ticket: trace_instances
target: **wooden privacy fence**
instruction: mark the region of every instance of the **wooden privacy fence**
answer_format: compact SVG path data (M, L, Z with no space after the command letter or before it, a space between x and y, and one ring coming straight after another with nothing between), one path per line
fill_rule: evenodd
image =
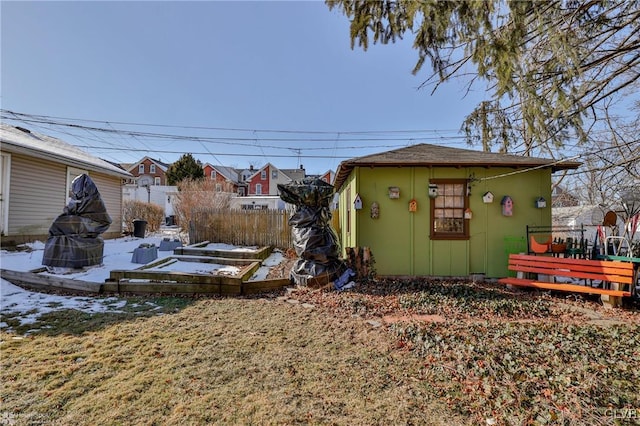
M199 243L204 241L219 242L236 245L255 246L270 246L287 249L293 246L291 227L287 224L291 212L274 210L247 210L225 209L203 209L192 212L191 221L189 225L189 235L191 244Z

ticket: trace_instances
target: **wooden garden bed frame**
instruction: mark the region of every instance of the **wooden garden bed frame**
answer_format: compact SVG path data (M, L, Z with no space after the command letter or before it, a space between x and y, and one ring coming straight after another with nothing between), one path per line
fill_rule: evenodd
M181 255L205 256L216 257L220 257L228 259L247 259L264 260L270 255L274 248L267 246L260 247L256 250L235 250L213 249L208 249L207 247L210 243L208 240L200 243L174 249L174 255Z
M52 275L41 274L47 268L40 268L26 272L20 272L0 269L0 277L22 287L37 290L56 290L70 293L93 294L109 293L166 294L248 295L281 288L291 284L290 278L271 279L248 281L262 263L272 252L272 247L263 247L255 251L221 250L210 250L190 246L174 250L174 255L159 259L132 270L114 270L110 272L110 277L103 283L83 281ZM202 273L192 273L173 271L155 271L149 269L177 261L196 262L240 266L239 274L232 275L218 275ZM206 252L225 256L217 257L204 255ZM198 255L175 254L186 252ZM199 244L206 246L208 242Z

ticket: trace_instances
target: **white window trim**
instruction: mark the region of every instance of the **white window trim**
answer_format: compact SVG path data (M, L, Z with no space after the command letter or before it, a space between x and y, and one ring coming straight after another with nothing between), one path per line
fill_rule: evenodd
M256 184L256 195L262 195L262 185L260 184Z
M150 173L152 174L156 173L156 166L155 164L151 164L150 167Z
M1 153L0 160L2 163L0 181L2 183L1 194L2 200L0 203L0 235L7 235L8 231L8 210L10 195L9 188L10 190L10 184L11 154Z
M145 166L143 163L138 165L138 173L140 174L144 174L145 172Z

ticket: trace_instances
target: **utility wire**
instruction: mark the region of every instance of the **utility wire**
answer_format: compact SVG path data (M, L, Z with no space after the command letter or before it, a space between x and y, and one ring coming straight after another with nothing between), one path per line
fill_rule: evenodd
M357 131L329 131L307 130L296 130L286 129L282 130L270 129L227 128L223 127L190 126L182 125L151 124L147 123L123 122L119 121L109 121L108 123L120 125L169 128L208 130L248 132L275 133L308 134L324 134L335 135L335 133L364 135L365 134L393 134L416 133L458 132L458 129L445 130L441 129L431 129L391 130L379 130L373 131L369 130ZM48 121L64 120L69 121L93 123L107 123L107 121L70 118L29 114L0 109L0 112L14 115L16 118L20 117L24 118L37 119Z
M439 145L466 143L466 137L458 135L454 136L442 136L443 130L397 130L375 131L309 131L261 129L263 130L213 127L165 125L77 119L27 114L0 109L0 118L23 123L29 123L46 135L45 126L52 126L56 132L68 135L81 142L75 146L104 152L117 151L129 153L146 152L150 155L159 153L172 154L183 154L185 150L162 150L148 146L143 140L153 143L161 140L173 143L180 141L185 142L199 142L206 152L191 152L198 155L210 155L219 163L217 156L240 156L254 158L266 158L265 148L276 150L294 150L289 146L267 145L263 143L276 141L285 143L294 142L333 142L327 146L295 147L296 158L340 159L345 157L336 155L336 150L356 150L376 148L398 148L421 142L437 141ZM245 132L252 132L249 137L214 137L174 134L117 129L114 125L145 126L150 127ZM639 139L634 139L625 143L575 155L549 164L557 164L579 158L586 159L593 157L598 158L602 152L626 147L633 150ZM260 154L212 152L205 144L244 146L260 149ZM332 135L332 137L260 138L256 132L291 134ZM302 154L301 151L323 151L330 150L332 155L316 155ZM132 147L127 144L125 137L132 138L146 149ZM123 142L117 144L104 138L98 135L115 135ZM100 123L109 127L88 126L67 121L86 123ZM79 137L73 130L83 131L93 137ZM368 142L367 146L343 145L351 142ZM100 146L81 144L88 139L98 142ZM269 154L275 158L294 158L292 155ZM401 144L386 144L372 145L372 142L404 142ZM514 172L482 179L493 179L514 174ZM569 145L569 151L579 149L578 145ZM521 152L515 151L510 155L523 155L525 146ZM570 173L574 175L587 172L583 170ZM380 134L396 137L371 137ZM521 173L534 169L521 169L516 173ZM372 135L369 137L354 137L363 135ZM528 147L534 150L540 146ZM426 132L429 136L419 135ZM399 135L411 135L403 138Z

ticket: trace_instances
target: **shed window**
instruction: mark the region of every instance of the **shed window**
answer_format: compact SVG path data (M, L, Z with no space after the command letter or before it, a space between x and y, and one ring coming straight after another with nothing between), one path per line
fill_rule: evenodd
M432 198L430 203L431 211L431 239L469 239L469 220L464 218L464 213L468 206L469 202L467 194L467 180L442 180L431 180L430 183L437 185L438 194L436 198Z

